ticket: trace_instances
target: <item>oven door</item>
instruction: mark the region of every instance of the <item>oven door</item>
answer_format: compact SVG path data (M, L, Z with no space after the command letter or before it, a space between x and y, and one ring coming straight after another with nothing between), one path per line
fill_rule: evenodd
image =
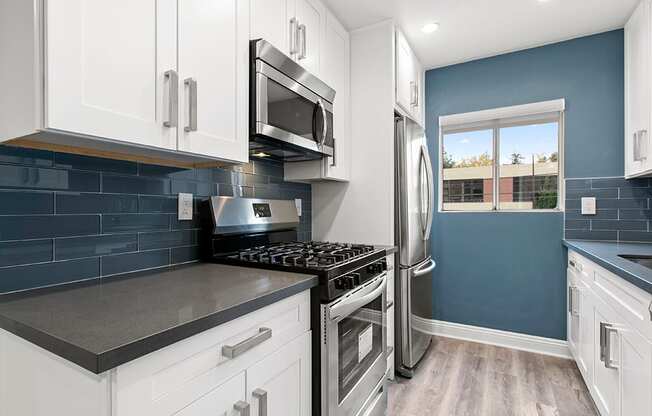
M257 60L255 78L255 102L254 115L255 123L250 140L250 154L255 157L263 157L288 162L320 159L326 156L333 156L334 151L333 126L333 108L332 104L299 83L275 69L261 60Z
M384 379L386 371L386 289L387 275L384 273L354 291L327 305L322 305L321 311L322 333L321 356L322 416L343 416L356 415L374 394L379 383Z

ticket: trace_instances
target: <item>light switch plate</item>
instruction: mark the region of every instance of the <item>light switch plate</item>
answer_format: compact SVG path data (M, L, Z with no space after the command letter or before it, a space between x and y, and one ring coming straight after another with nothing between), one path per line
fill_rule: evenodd
M302 216L302 200L297 198L296 200L295 198L295 205L297 210L297 214L298 216Z
M178 193L178 220L193 220L193 194L185 193Z
M596 215L596 198L594 197L584 197L582 198L581 199L581 214L584 215Z

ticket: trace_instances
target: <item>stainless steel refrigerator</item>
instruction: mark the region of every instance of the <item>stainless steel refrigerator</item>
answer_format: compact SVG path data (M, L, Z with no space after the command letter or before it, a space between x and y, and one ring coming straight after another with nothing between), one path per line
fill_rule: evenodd
M434 180L430 156L428 151L425 131L415 122L408 117L396 116L395 122L396 157L395 164L396 179L395 198L396 228L395 237L398 250L398 272L396 276L395 317L396 323L395 338L395 349L396 370L403 376L410 377L431 343L431 336L415 329L414 322L420 318L430 318L432 314L432 291L433 273L436 266L431 256L431 243L430 238L434 212Z

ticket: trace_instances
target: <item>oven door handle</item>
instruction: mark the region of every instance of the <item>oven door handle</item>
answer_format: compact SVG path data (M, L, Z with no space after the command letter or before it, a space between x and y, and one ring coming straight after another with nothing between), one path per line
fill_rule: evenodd
M330 312L329 314L330 320L335 321L342 317L347 316L359 308L370 302L381 294L386 288L387 275L385 272L376 284L372 284L355 293L355 295L341 301L330 307Z

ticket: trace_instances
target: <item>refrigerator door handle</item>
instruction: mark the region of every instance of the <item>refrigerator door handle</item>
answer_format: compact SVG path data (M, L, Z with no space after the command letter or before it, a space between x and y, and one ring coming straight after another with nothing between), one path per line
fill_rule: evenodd
M413 277L418 277L422 276L431 272L435 269L436 265L435 261L431 259L421 267L418 269L413 271L412 274Z
M434 181L432 168L430 159L428 151L426 145L422 145L421 148L422 161L425 165L426 171L427 187L428 201L426 217L426 223L423 231L424 233L424 240L428 240L430 237L434 213L433 211L434 201Z

